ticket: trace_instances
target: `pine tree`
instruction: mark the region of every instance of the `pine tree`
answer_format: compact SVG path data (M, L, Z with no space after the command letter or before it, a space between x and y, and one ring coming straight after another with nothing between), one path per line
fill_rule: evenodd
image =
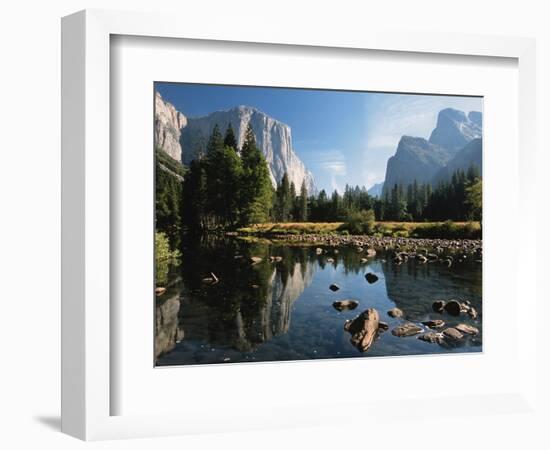
M252 129L249 125L246 131L244 142L241 150L242 170L243 169L239 202L240 222L244 224L259 223L267 221L272 203L273 190L270 179L267 163L261 151L257 148L254 134Z
M308 220L308 203L307 188L304 180L302 183L300 191L299 204L299 214L298 216L300 221L305 222Z
M224 141L223 143L225 147L230 147L234 149L236 151L238 151L237 142L234 132L232 128L231 123L229 123L228 127L225 134Z

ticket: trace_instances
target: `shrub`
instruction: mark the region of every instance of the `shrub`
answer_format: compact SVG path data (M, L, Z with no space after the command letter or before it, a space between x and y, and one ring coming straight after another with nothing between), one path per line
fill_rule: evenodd
M375 219L374 210L362 210L355 212L351 212L346 219L342 228L346 230L351 234L370 234L374 231Z

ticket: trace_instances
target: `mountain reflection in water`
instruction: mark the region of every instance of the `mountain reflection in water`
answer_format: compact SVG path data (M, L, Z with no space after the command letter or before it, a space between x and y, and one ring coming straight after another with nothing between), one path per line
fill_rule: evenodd
M481 315L474 321L443 316L433 313L430 306L435 299L469 299L481 313L481 264L466 262L449 267L435 263L419 264L412 262L397 266L385 260L385 254L361 263L363 256L352 248L327 249L327 254L317 255L315 248L282 246L252 243L236 240L225 240L197 243L184 249L183 263L166 274L169 289L156 299L155 324L155 356L157 365L183 365L228 362L297 360L365 356L379 356L474 351L481 351ZM404 320L387 317L386 311L396 306L403 310L407 320L421 321L433 318L442 318L450 325L465 321L480 329L480 335L465 340L460 346L445 347L420 341L416 337L398 338L387 332L382 334L367 353L359 353L349 342L350 335L342 329L346 320L354 318L363 310L374 307L392 328ZM356 299L360 304L355 311L337 311L332 306L333 301L343 299ZM367 283L363 275L372 271L381 278L374 284ZM220 279L218 283L203 282L212 272ZM327 288L332 282L340 286L340 291L332 292ZM254 265L249 261L252 255L263 259Z

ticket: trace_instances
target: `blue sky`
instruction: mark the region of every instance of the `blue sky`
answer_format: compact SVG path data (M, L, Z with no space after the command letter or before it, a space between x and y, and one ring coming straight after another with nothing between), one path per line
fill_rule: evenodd
M294 150L313 174L318 188L330 191L337 189L341 192L346 183L369 187L384 179L387 159L394 154L401 135L409 135L427 138L435 126L438 112L445 108L450 107L467 112L474 110L482 112L482 99L477 97L438 96L428 95L294 89L208 85L177 83L156 83L155 87L163 97L184 114L191 117L200 117L218 110L225 110L240 105L253 106L291 127Z

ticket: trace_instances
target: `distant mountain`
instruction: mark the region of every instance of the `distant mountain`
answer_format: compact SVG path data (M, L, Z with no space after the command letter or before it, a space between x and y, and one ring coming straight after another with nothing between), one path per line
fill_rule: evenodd
M407 136L403 136L399 142L395 155L388 159L386 174L386 178L384 184L383 195L396 184L408 185L416 181L420 183L430 182L435 174L451 159L450 153L441 147L433 144L422 138Z
M383 188L384 184L384 182L374 184L370 189L369 187L368 191L367 191L369 195L376 198L380 198L382 195Z
M453 173L460 169L465 172L472 166L477 167L481 173L482 167L482 138L471 140L465 147L458 151L454 158L449 161L445 167L441 168L433 178L432 183L436 184L441 181L447 180L451 178Z
M429 142L444 148L450 152L455 153L462 148L469 142L482 136L482 116L480 112L470 112L467 117L464 112L450 108L447 108L439 112L436 128L432 131Z
M289 181L294 183L298 192L304 180L309 193L316 193L316 188L313 176L295 152L292 145L291 130L289 126L272 118L258 109L248 106L239 106L226 111L217 111L203 117L196 118L186 117L177 111L157 93L156 98L155 143L162 149L171 156L185 164L189 164L194 159L206 152L206 145L213 128L217 124L223 134L226 129L231 124L237 138L239 149L242 145L247 127L251 125L258 146L263 153L269 167L271 180L274 187L280 182L285 172L289 175Z
M463 112L449 108L439 111L436 127L432 132L429 140L417 137L403 136L399 143L395 154L388 159L383 191L383 195L396 184L408 185L416 179L419 183L433 183L450 177L453 171L459 168L468 168L471 164L478 165L481 169L482 127L482 113L473 111L467 115ZM467 144L474 142L471 146Z

